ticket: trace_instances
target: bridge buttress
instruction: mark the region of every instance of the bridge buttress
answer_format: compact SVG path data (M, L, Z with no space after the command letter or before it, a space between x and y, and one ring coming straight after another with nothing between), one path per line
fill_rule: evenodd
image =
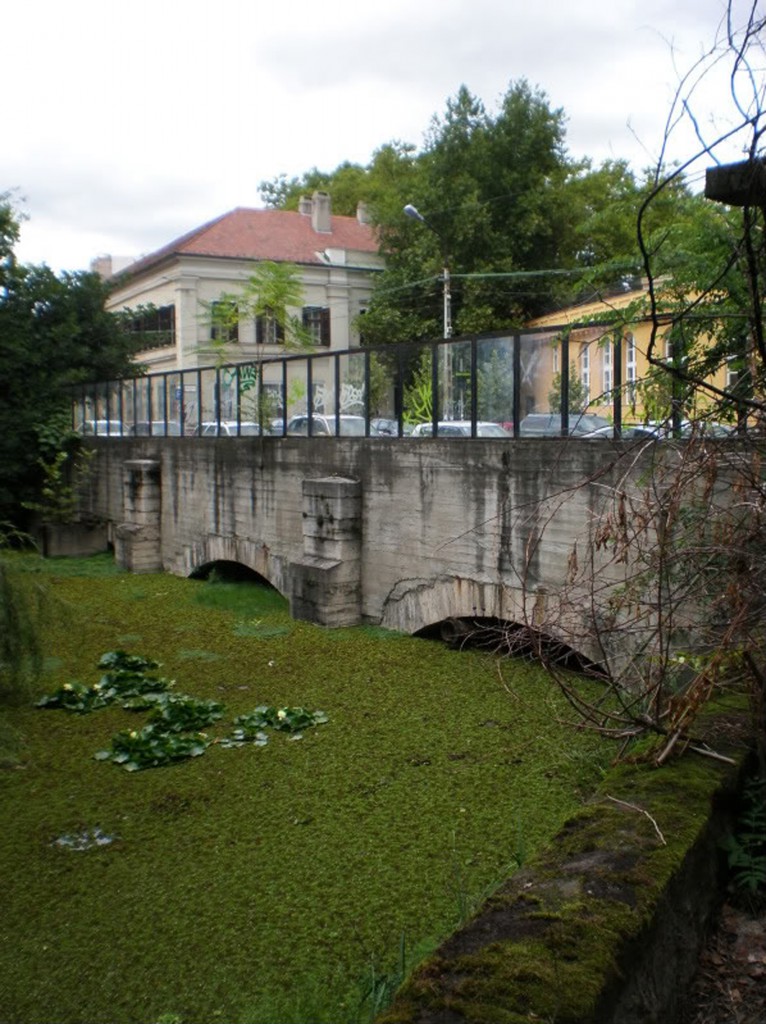
M333 627L355 625L361 622L362 589L361 584L362 554L362 489L360 480L338 477L325 477L317 479L304 479L302 483L303 505L303 553L301 558L290 563L288 570L291 584L289 589L290 611L293 618Z
M161 474L159 461L150 459L126 460L123 465L123 508L124 520L116 526L114 537L115 559L120 567L134 573L151 573L163 569L161 545Z

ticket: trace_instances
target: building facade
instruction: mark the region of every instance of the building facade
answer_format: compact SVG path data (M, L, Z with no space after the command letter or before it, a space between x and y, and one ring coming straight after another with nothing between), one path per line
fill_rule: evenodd
M289 389L276 365L272 367L267 360L287 354L284 335L274 318L255 317L243 307L222 329L214 311L225 295L233 307L257 265L265 261L293 266L300 283L301 306L283 311L301 324L312 341L309 351L320 353L352 349L361 343L356 321L368 304L375 276L383 266L374 232L361 203L355 217L332 215L330 195L316 191L312 197L302 199L298 211L238 208L194 230L115 273L108 258L99 258L92 266L112 283L107 309L127 315L128 328L141 334L141 347L136 357L149 373L169 375L215 364L240 364L245 384L228 373L209 387L227 390L225 405L240 409L242 393L251 385L256 367L259 372L258 395L267 394L272 415L285 415ZM163 414L178 422L200 414L215 398L204 384L182 398L169 383L162 401ZM312 407L320 412L335 385L320 359L312 386ZM137 416L150 421L158 417L156 399L147 399ZM310 398L305 394L297 407L305 410ZM263 408L247 412L263 421Z
M648 353L654 326L649 315L628 316L626 312L630 307L647 308L648 292L641 288L559 310L530 324L536 328L557 327L559 331L539 350L534 402L535 408L526 411L550 412L550 397L559 389L562 370L561 328L572 325L567 332L570 402L571 408L611 418L615 388L621 388L621 402L624 421L641 422L652 418L639 384L651 374ZM671 364L674 357L671 334L672 317L659 321L655 331L653 357ZM734 382L734 365L724 361L708 379L718 389L732 389ZM695 413L704 414L702 405Z
M310 199L302 199L299 211L238 208L194 230L110 276L112 287L108 310L135 314L133 322L147 345L136 357L152 372L185 369L211 364L211 341L219 341L210 311L222 295L241 291L258 260L293 264L300 274L303 307L287 311L300 319L314 336L318 348L347 349L360 343L353 321L367 306L375 273L383 268L375 236L361 204L357 217L333 216L329 194L318 192ZM253 320L243 319L225 340L225 346L215 346L216 358L231 363L284 354L282 339ZM103 259L95 262L94 269L109 270Z

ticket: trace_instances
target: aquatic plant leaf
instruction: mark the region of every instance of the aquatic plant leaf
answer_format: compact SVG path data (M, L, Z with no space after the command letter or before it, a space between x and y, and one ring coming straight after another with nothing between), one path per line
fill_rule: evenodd
M140 674L160 668L160 663L144 656L129 654L123 650L116 650L102 654L97 667L121 671L128 671Z

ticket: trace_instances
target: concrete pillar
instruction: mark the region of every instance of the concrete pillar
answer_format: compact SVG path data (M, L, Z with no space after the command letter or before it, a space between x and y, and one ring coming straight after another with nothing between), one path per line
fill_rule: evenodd
M161 547L161 482L160 463L154 459L126 460L123 465L123 505L124 521L116 527L114 541L116 562L122 568L134 573L147 573L161 571L163 567Z
M289 565L290 589L290 609L292 617L326 626L346 626L358 624L361 618L362 492L360 481L338 477L303 480L303 558Z

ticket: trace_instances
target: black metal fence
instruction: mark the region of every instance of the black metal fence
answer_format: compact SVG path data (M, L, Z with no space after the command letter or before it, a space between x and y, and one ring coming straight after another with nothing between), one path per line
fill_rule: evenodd
M368 436L440 435L445 436L624 436L622 338L602 328L594 331L586 364L581 343L570 349L571 326L488 334L425 343L267 356L243 362L163 372L83 386L74 392L73 427L82 433L109 436L204 436L305 433Z

